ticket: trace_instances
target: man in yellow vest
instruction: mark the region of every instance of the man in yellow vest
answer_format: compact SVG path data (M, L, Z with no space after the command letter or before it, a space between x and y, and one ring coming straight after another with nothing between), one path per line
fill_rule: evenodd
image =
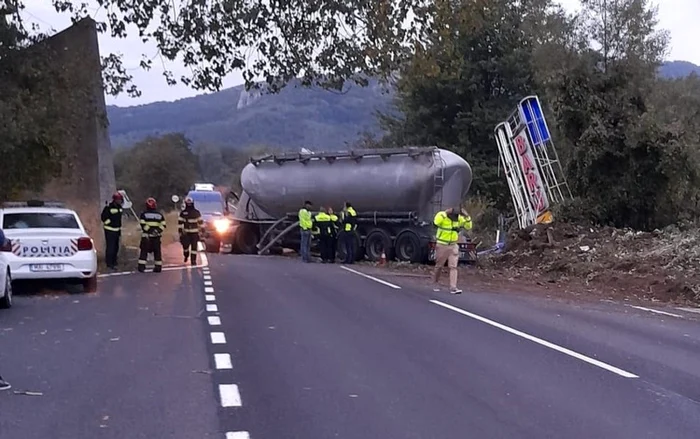
M340 235L340 242L344 249L345 259L342 263L349 264L353 264L355 260L355 244L354 239L355 229L357 228L356 219L357 214L350 202L346 202L343 210L341 214L342 229Z
M303 262L310 263L310 247L313 222L310 210L312 207L311 201L304 201L304 206L299 210L298 214L301 240L300 245L300 252Z
M434 224L437 228L436 237L436 247L435 268L433 274L433 280L437 285L443 266L447 261L450 273L450 292L453 294L459 294L463 291L457 287L459 252L458 240L460 229L468 230L472 230L472 221L469 215L464 211L460 213L454 208L449 208L444 211L438 212L434 218Z
M320 249L322 263L327 263L331 261L332 257L331 253L332 249L332 220L325 207L321 207L319 213L314 218L314 225L318 228Z

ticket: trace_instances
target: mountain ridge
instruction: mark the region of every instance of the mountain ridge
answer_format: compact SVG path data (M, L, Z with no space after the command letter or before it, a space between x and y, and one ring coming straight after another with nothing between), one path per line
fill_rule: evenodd
M341 93L313 88L303 88L294 83L277 94L262 94L258 91L245 91L243 84L212 93L204 94L172 101L162 101L132 106L107 106L110 123L110 135L113 148L128 146L150 135L157 135L172 132L182 132L195 143L206 143L239 149L255 146L266 146L288 148L340 149L354 143L363 132L379 132L376 112L391 110L392 94L376 81L366 87L350 86ZM660 76L671 79L684 77L694 73L700 75L700 66L681 60L664 63L659 70Z

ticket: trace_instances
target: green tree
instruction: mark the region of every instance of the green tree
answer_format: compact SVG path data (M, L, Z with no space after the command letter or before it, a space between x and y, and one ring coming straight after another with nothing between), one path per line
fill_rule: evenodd
M657 29L656 10L645 0L622 0L611 2L589 0L583 2L582 25L579 31L592 43L574 57L575 61L565 74L547 84L559 131L572 146L568 155L567 175L573 191L583 199L585 208L593 219L602 223L646 229L668 225L689 214L688 201L694 198L698 181L698 162L684 141L683 129L678 124L680 116L671 114L665 109L654 106L654 93L662 84L656 73L665 53L667 34ZM657 101L663 100L663 94L656 97Z
M160 203L161 207L170 206L170 199L173 194L181 195L186 193L189 189L200 177L199 160L191 149L191 143L183 134L173 133L157 137L150 137L130 147L119 151L115 156L115 172L118 187L126 190L137 208L142 205L146 198L153 197Z
M472 192L486 196L503 208L509 201L510 197L504 176L498 174L498 151L493 136L495 125L507 117L519 99L538 90L538 85L534 78L533 55L534 48L561 36L547 23L566 18L560 8L547 0L524 2L514 2L507 0L438 1L434 28L439 30L432 35L428 44L417 52L411 63L403 72L397 84L398 93L397 108L403 113L399 117L383 116L383 127L389 131L393 143L399 145L415 144L424 145L435 145L455 151L467 159L472 166L474 177Z

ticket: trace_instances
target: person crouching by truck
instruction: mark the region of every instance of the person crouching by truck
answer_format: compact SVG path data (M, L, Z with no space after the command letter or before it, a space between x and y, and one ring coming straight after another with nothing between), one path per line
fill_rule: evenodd
M341 213L341 230L339 239L341 247L344 249L345 260L342 262L345 264L353 264L355 260L354 234L357 226L356 219L357 214L350 202L346 202L343 210Z
M459 231L463 229L468 231L472 229L472 221L470 216L463 210L460 215L457 208L449 208L444 211L438 212L434 218L434 224L437 228L436 237L436 247L435 266L433 274L433 281L438 285L440 274L446 261L448 265L449 269L450 294L459 294L463 291L457 287L458 274L459 248L458 244L459 236Z
M310 263L310 252L311 238L313 226L313 222L310 210L312 207L311 201L304 201L304 206L299 210L298 215L300 230L300 235L301 239L300 244L300 253L303 262Z
M328 209L322 206L318 214L314 218L314 227L318 229L320 251L322 263L327 263L331 261L332 241L332 222L331 217L328 213Z

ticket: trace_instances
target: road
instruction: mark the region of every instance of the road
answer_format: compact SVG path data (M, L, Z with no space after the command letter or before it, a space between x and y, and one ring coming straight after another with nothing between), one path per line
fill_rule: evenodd
M0 371L15 389L42 392L42 396L0 393L0 435L3 439L74 438L310 438L487 438L697 438L700 426L700 321L687 314L680 318L617 304L579 304L510 294L467 293L453 297L412 279L395 277L360 266L348 270L339 265L303 264L292 258L210 255L207 267L141 275L103 277L97 295L34 295L18 297L15 309L0 313Z

